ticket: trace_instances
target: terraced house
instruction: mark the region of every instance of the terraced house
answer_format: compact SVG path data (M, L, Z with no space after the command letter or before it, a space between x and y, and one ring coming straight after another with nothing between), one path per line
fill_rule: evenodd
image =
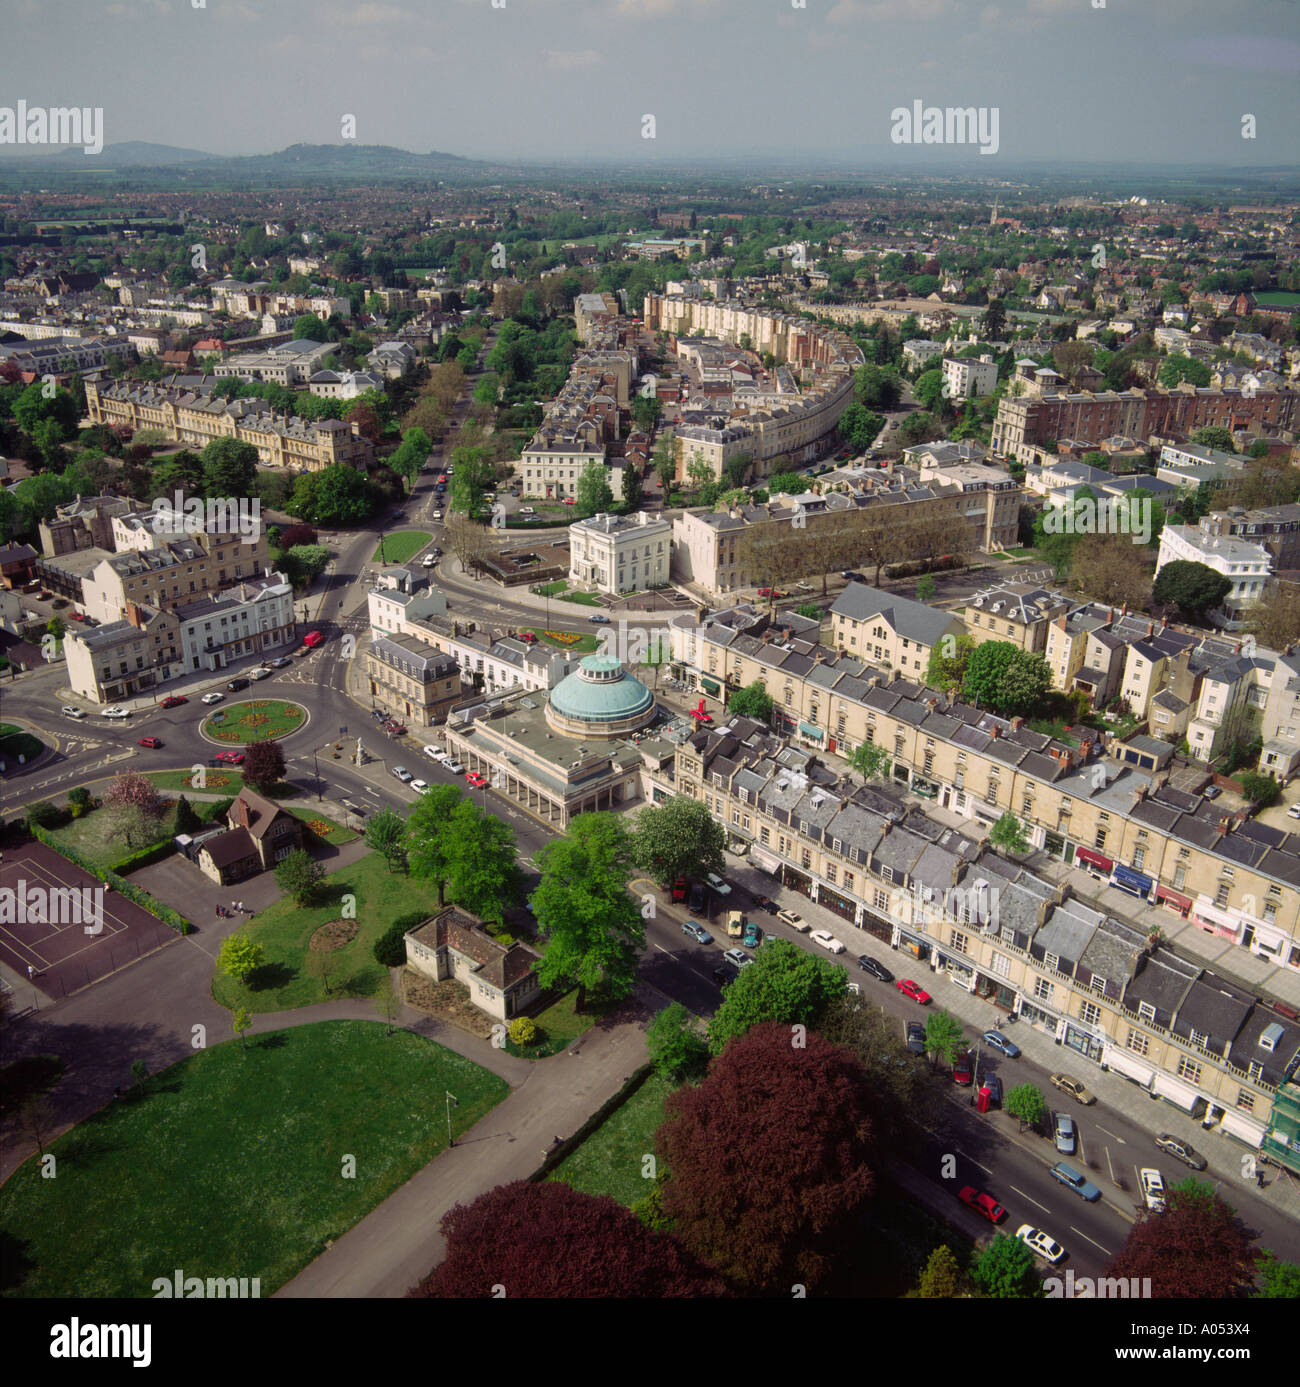
M1271 1130L1273 1097L1300 1060L1300 1027L1292 1010L1260 998L1256 990L1167 946L1146 926L1095 908L1071 892L989 852L974 838L935 821L887 786L855 786L809 752L789 747L753 720L737 719L723 728L701 730L676 753L678 791L704 802L754 864L912 958L935 975L1044 1031L1082 1058L1123 1075L1150 1093L1204 1120L1211 1130L1258 1150Z
M1032 731L1018 718L1004 719L852 657L835 657L817 645L812 623L772 626L766 617L742 606L699 623L684 614L670 622L674 670L707 695L724 701L732 690L761 681L775 701L776 726L802 748L847 757L862 743L874 744L890 754L893 780L962 817L993 824L1008 810L1025 823L1033 846L1084 869L1201 930L1237 946L1265 965L1300 969L1300 837L1216 810L1211 801L1172 787L1157 758L1128 758L1127 746L1100 733L1076 746Z

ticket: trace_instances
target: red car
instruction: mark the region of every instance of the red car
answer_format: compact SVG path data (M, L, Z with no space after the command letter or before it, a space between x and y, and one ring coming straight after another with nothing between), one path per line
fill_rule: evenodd
M923 1005L929 1004L932 1000L930 994L926 993L915 981L908 979L896 981L896 987L907 996Z
M971 1056L966 1052L961 1052L954 1059L952 1069L952 1078L955 1083L962 1086L972 1086L972 1065Z
M187 697L183 696L172 695L165 698L161 701L159 706L164 709L170 708L186 704L188 701Z
M576 505L576 498L570 497L566 497L562 499L562 504L570 506Z
M1005 1210L989 1194L977 1191L972 1185L961 1188L958 1196L962 1202L985 1218L991 1223L996 1224L1005 1216Z
M241 751L227 751L216 754L215 760L223 764L236 765L241 765L246 755Z
M780 598L785 595L779 591L769 587L758 588L758 596L763 597Z
M536 635L531 631L524 631L519 634L519 639L523 642L529 644L536 643L538 639Z
M317 630L311 630L303 637L303 645L307 647L313 647L317 646L323 642L324 638L323 634Z
M138 739L138 745L148 748L155 749L159 748L163 745L160 739L154 736L146 736Z
M471 786L480 787L486 783L485 777L480 772L470 772L465 775L465 779Z

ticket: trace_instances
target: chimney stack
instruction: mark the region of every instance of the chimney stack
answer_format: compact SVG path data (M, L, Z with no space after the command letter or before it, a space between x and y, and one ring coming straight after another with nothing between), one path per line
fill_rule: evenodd
M1024 718L1021 716L1012 717L1011 724L1012 731L1020 731L1024 724Z
M1146 634L1147 638L1154 636L1155 627L1154 622L1150 621L1148 624Z
M930 712L934 712L938 706L938 699L935 697L930 697L926 699L926 706Z
M1001 727L995 723L989 729L991 737L996 740L1001 736Z

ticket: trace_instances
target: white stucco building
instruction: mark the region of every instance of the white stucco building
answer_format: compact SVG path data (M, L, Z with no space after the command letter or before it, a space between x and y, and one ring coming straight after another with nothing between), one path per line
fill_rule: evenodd
M1261 599L1271 570L1271 555L1261 546L1234 538L1213 535L1193 526L1166 525L1162 531L1156 571L1156 576L1171 561L1188 561L1204 564L1228 578L1233 584L1219 612L1222 624L1230 628L1238 627L1244 622L1244 610Z
M569 526L571 581L610 594L640 590L668 583L671 554L672 523L641 511L627 517L601 513Z
M998 368L991 355L984 354L977 360L966 358L944 358L942 367L949 398L962 399L991 395L997 386Z

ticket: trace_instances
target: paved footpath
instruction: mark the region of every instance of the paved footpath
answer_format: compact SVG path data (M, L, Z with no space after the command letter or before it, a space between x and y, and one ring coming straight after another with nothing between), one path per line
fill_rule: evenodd
M502 1102L444 1152L351 1229L276 1294L283 1297L318 1298L401 1297L444 1258L445 1244L438 1227L443 1215L458 1203L467 1203L494 1186L526 1178L536 1171L555 1136L567 1137L614 1094L646 1057L644 1025L655 1003L647 997L628 1004L560 1054L541 1062L515 1061L532 1069L522 1083ZM503 1268L501 1278L508 1290L509 1268ZM470 1056L484 1063L479 1051Z

